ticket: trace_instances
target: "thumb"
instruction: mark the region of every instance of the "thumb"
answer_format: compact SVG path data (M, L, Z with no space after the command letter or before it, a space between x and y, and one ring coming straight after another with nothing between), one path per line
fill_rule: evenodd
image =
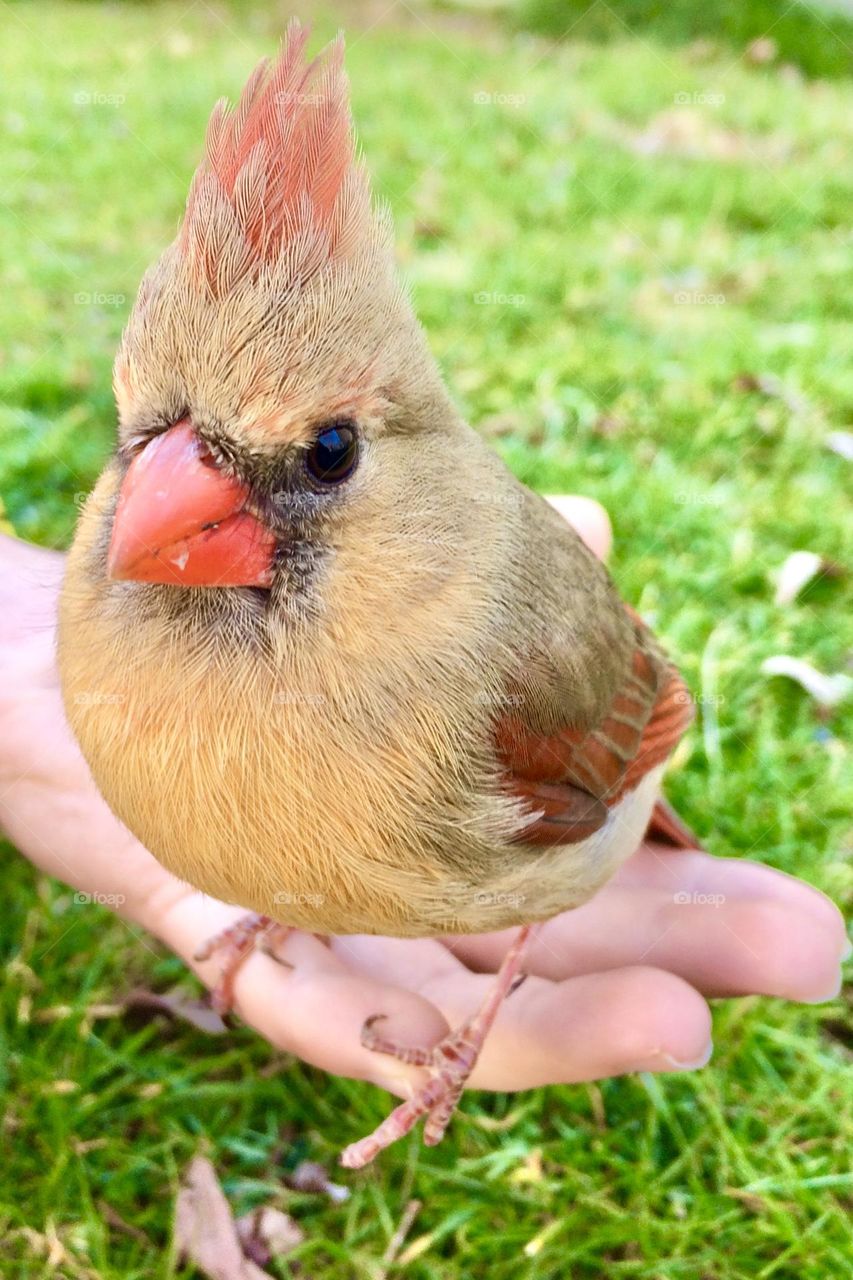
M597 501L581 495L546 495L546 499L559 514L574 528L581 538L599 559L606 560L609 554L613 540L611 523L606 511Z

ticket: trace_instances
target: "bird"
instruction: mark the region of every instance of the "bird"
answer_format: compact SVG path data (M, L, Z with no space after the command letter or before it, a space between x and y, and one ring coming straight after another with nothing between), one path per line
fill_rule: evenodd
M520 483L455 407L395 265L390 214L374 197L353 130L342 35L312 60L305 54L310 30L292 20L276 57L256 67L235 107L216 103L177 236L143 278L115 359L116 445L80 515L62 588L58 650L65 711L99 789L114 812L168 870L200 890L246 908L247 918L202 949L224 957L218 1004L228 1007L236 967L269 930L417 937L518 928L485 1004L435 1046L403 1047L383 1034L381 1008L361 1029L365 1046L422 1066L424 1083L370 1135L343 1151L342 1164L360 1168L424 1117L424 1141L440 1141L501 1003L523 977L524 953L537 924L588 900L636 849L650 828L676 848L696 843L661 795L663 768L693 717L688 688L645 622L622 601L608 572L545 500Z

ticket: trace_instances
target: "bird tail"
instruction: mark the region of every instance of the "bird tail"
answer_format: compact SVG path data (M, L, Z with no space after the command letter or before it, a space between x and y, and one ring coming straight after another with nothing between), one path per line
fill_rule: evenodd
M678 849L702 849L702 844L693 832L683 821L665 798L660 797L654 807L646 833L648 838Z

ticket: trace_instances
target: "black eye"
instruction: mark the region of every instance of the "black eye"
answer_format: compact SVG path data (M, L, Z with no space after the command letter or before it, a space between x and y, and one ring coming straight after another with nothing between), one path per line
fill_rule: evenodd
M306 454L306 465L311 475L318 481L324 484L336 484L347 478L355 468L358 458L358 439L354 424L348 421L327 423L319 431L315 441Z

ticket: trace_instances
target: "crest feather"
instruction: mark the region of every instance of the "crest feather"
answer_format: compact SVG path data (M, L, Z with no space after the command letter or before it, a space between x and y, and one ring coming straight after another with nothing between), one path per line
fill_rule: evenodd
M350 257L370 236L372 216L366 173L355 157L347 78L343 66L344 43L341 35L316 58L307 63L303 55L310 32L295 19L289 24L280 54L274 61L265 59L254 69L235 109L223 99L216 104L208 125L204 158L193 179L179 245L208 286L218 297L244 277L285 264L288 278L303 280L332 260Z

